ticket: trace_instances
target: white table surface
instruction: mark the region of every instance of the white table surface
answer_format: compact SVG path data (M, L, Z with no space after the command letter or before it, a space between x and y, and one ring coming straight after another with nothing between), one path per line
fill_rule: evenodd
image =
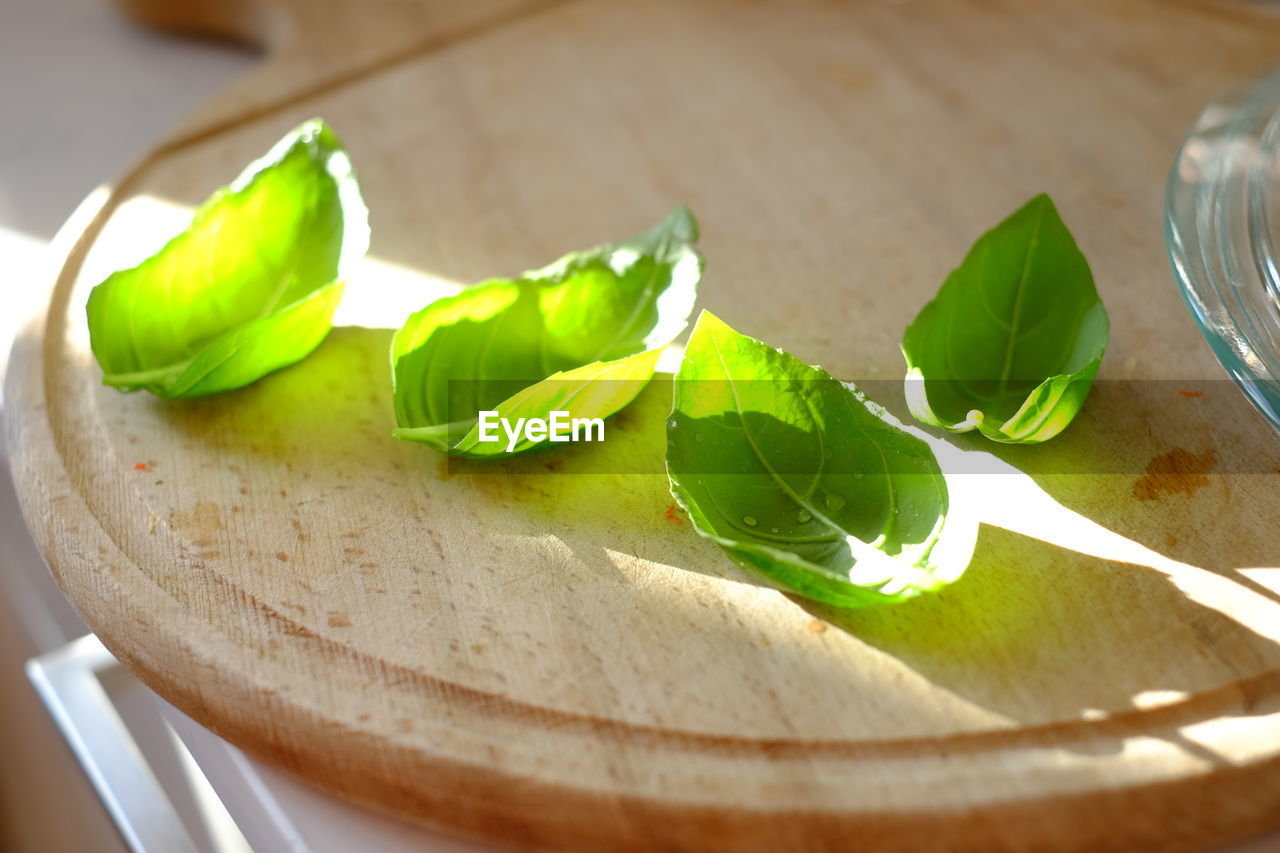
M180 40L142 30L124 19L107 0L0 0L0 237L0 257L5 263L7 284L0 291L0 377L2 381L11 337L42 289L14 283L40 280L46 243L78 203L95 187L119 174L185 113L256 62L254 54L223 46ZM476 853L487 848L449 838L340 802L253 760L157 698L161 710L257 853L292 851L316 853L435 851L442 853ZM22 566L0 565L0 574L33 605L13 609L44 648L75 628L75 621L43 568L30 558L35 549L19 539L11 490L0 494L0 525ZM1220 853L1274 853L1280 849L1279 833Z

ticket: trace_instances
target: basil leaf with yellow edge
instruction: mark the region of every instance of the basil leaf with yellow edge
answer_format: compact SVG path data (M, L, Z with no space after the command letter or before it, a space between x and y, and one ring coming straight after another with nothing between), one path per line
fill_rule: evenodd
M604 418L626 406L652 377L659 351L685 329L695 300L703 262L691 244L697 240L697 223L688 208L680 208L649 232L628 241L567 255L549 266L512 279L490 280L433 303L410 317L392 341L396 437L425 444L454 455L476 458L507 456L548 442L523 440L509 451L507 441L482 442L477 427L480 412L493 411L501 418L547 418L556 410L577 418Z
M330 129L319 119L301 124L244 171L232 184L214 193L196 212L190 226L137 266L114 273L92 290L86 305L92 349L104 372L104 383L126 391L144 389L166 398L192 397L241 387L307 356L327 335L351 264L365 252L369 238L366 209L347 155Z
M1086 399L1106 348L1109 329L1108 315L1097 293L1089 266L1048 195L1039 195L979 239L906 331L901 346L908 365L906 393L911 414L923 423L962 433L976 428L988 438L1005 443L1038 443L1054 437L1070 423Z
M674 407L668 426L667 466L674 498L687 512L696 531L717 544L737 565L766 578L778 587L831 605L853 607L901 601L953 582L967 568L976 540L977 520L950 503L948 484L929 445L856 389L782 351L741 334L704 310L693 331L674 382Z

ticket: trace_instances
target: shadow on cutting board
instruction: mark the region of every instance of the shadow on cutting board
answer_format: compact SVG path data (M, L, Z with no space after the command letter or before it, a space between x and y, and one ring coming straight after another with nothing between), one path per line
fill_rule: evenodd
M778 597L778 607L822 620L824 630L836 629L891 657L937 687L1011 720L1035 725L1163 704L1280 666L1280 612L1260 631L1230 616L1235 598L1197 599L1115 516L1093 518L1123 535L1101 545L1099 556L1059 546L984 523L974 558L965 575L950 587L893 607L841 610ZM661 466L671 388L659 379L608 424L613 442L531 453L501 462L449 460L429 449L395 440L386 357L390 331L350 327L336 329L311 358L242 391L174 404L151 401L153 414L194 442L215 444L226 458L286 473L318 466L374 471L402 489L406 482L446 480L480 504L501 507L506 516L523 519L524 529L554 533L572 551L589 583L634 586L638 581L617 561L618 553L728 581L762 583L745 577L673 507ZM1039 473L1032 476L1042 499L1059 502L1066 523L1095 527L1079 508L1090 504L1090 481L1126 482L1129 490L1137 478L1127 472L1094 477ZM1088 420L1059 438L1058 454L1090 453ZM1126 501L1141 505L1148 534L1164 522L1168 501ZM838 668L790 658L788 665L815 678L841 677ZM976 444L1017 464L1023 449ZM1050 531L1078 548L1070 528ZM1206 541L1216 536L1213 522L1198 532ZM803 632L811 617L785 622ZM780 643L761 654L783 655ZM1235 585L1233 595L1258 595Z
M1242 580L1236 569L1275 565L1277 541L1259 532L1274 530L1274 508L1280 504L1280 435L1252 408L1231 380L1191 382L1156 380L1097 381L1082 411L1068 429L1047 444L1031 446L995 444L969 433L952 439L960 447L985 450L1029 475L1059 503L1122 535L1168 557Z
M1077 421L1049 444L1030 446L997 444L972 433L945 439L964 450L990 454L1026 474L1035 485L1008 500L1027 503L1039 516L1008 529L984 523L973 560L964 576L950 587L894 607L849 612L805 604L807 610L898 658L935 682L1021 721L1028 706L1042 714L1047 704L1066 717L1103 710L1154 706L1280 667L1280 593L1239 570L1275 564L1275 542L1258 533L1274 529L1270 511L1280 499L1280 441L1228 380L1188 383L1136 380L1099 382ZM1052 668L1067 659L1091 669L1090 708L1080 707L1080 685ZM1247 609L1270 614L1248 626L1235 616ZM1223 760L1182 737L1179 744L1209 760ZM979 681L968 675L977 668L989 676Z
M809 613L891 655L935 684L1015 720L1036 723L1158 705L1280 666L1280 645L1228 616L1197 602L1151 568L1108 560L1059 548L1000 528L983 525L973 561L964 576L947 588L891 607L845 610L798 601Z

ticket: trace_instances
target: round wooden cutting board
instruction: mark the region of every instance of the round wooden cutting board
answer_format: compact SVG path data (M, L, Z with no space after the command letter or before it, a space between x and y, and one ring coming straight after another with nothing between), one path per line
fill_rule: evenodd
M1280 21L1241 6L1203 2L538 2L197 2L129 4L150 22L255 40L274 49L259 71L207 106L118 183L91 198L59 237L64 256L46 308L16 345L6 396L15 473L29 523L65 593L110 649L160 695L235 744L338 795L458 833L531 848L934 851L1198 849L1280 823L1280 440L1226 381L1183 309L1163 251L1160 216L1163 181L1182 134L1207 102L1280 60ZM947 590L894 608L840 612L793 600L740 574L672 508L661 465L670 386L658 381L609 425L607 441L489 465L456 463L390 436L389 327L442 292L638 232L684 201L701 217L707 269L699 301L735 327L864 386L901 415L899 335L976 236L1039 191L1050 192L1089 258L1112 320L1111 346L1092 396L1072 429L1045 447L1005 448L957 438L968 453L994 452L1010 468L985 478L984 525L969 573ZM181 403L106 389L88 349L83 304L92 284L159 247L199 202L295 124L317 114L328 120L348 146L372 211L373 247L333 333L309 359L240 391Z

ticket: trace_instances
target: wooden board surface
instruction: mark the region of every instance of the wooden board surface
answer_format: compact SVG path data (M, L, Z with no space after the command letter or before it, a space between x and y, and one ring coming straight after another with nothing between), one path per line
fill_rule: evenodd
M518 846L585 849L1192 850L1280 823L1280 441L1222 376L1179 301L1161 244L1160 205L1165 174L1182 133L1210 98L1266 70L1280 53L1280 24L1242 7L1180 2L655 2L133 3L152 22L264 42L276 50L258 71L200 111L109 191L91 197L58 239L63 254L48 306L17 343L5 398L14 468L29 523L64 591L111 650L162 696L230 741L336 794L453 831ZM658 382L612 424L606 445L527 457L504 466L446 465L431 450L392 440L386 327L439 292L638 231L683 201L701 216L708 267L699 302L736 327L878 391L901 415L899 334L978 233L1038 191L1051 192L1091 261L1114 328L1098 385L1076 425L1048 447L996 449L1033 476L988 477L992 496L973 565L953 588L896 608L841 613L793 600L743 577L669 509L661 458L668 390ZM238 392L177 404L105 389L87 347L82 302L105 272L151 252L194 205L299 120L322 114L347 142L373 213L372 259L350 286L346 318L309 360Z

